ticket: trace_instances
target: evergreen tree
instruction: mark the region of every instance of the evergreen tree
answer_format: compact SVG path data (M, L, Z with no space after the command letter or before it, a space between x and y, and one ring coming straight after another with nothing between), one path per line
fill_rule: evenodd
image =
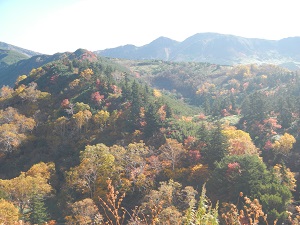
M216 98L213 103L211 112L213 116L220 116L221 110L221 103L219 98Z
M165 106L166 118L172 118L173 113L171 108L169 104L165 103Z
M269 214L267 218L270 225L276 219L280 219L282 221L286 215L286 209L287 205L290 201L292 196L289 190L272 172L268 171L266 166L260 158L256 155L235 155L224 157L220 162L216 163L216 167L212 173L211 177L207 183L207 188L214 198L222 202L236 202L241 192L246 196L253 198L257 198L262 205L265 213Z
M229 107L231 104L231 99L228 98L228 97L224 97L226 98L223 98L221 106L221 110L224 109L230 108Z
M142 98L143 96L143 105L146 106L147 106L150 100L150 96L151 96L150 92L149 87L148 85L145 85L143 89Z
M131 99L131 90L129 78L128 79L128 75L126 72L124 75L124 82L122 86L123 86L122 89L122 95L125 101L130 101Z
M225 136L222 132L221 124L217 122L217 126L210 134L210 140L207 147L202 150L202 154L204 158L205 163L207 163L210 168L214 168L214 163L219 161L226 156L228 152L227 148L228 148L227 138Z
M156 131L159 129L161 124L160 125L159 117L157 113L157 108L155 104L152 103L151 102L147 108L145 115L146 124L145 131L145 135L149 137L150 136Z
M36 195L33 196L32 201L32 209L30 213L30 222L33 224L42 224L48 220L48 215L46 211L46 206L45 208L44 202L42 197L36 194Z
M131 96L132 101L130 115L130 123L129 125L132 130L133 131L139 128L140 126L139 121L140 123L140 112L142 105L142 98L140 88L138 84L137 84L135 80L132 85L132 89Z
M230 101L232 109L232 110L236 110L237 106L236 101L236 99L233 93L231 93L230 97Z
M279 113L278 117L278 121L282 126L284 128L288 128L291 126L292 120L292 113L293 111L291 102L290 98L286 97L285 99L281 96L280 96L277 104Z
M206 93L203 98L204 98L203 102L202 106L203 104L203 108L206 115L209 115L211 112L211 108L210 95L209 97Z
M68 64L68 70L73 73L74 72L73 61L69 61Z
M209 141L209 133L204 123L202 122L200 127L197 132L197 137L201 145L201 142L203 147L206 146L206 145Z
M250 96L250 101L248 105L247 111L245 111L245 119L249 121L254 121L252 120L261 121L265 119L268 112L267 102L265 96L260 92L255 92L254 94ZM246 104L248 103L246 102L245 102Z
M108 83L111 84L114 82L114 79L112 75L113 69L111 66L107 66L104 72L104 73L106 76Z
M251 113L251 109L250 100L249 96L246 96L244 99L243 103L242 101L242 107L241 105L242 112L245 116L246 118L246 115L250 115Z

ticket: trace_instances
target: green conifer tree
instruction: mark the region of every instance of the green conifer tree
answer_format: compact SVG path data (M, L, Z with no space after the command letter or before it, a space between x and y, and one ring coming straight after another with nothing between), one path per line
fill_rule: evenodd
M217 116L216 117L220 116L221 112L221 102L219 98L216 98L213 103L211 112L213 116Z
M125 101L130 101L131 99L131 91L130 82L128 76L128 75L126 72L124 75L124 83L122 85L122 95Z
M207 163L210 168L214 168L214 163L219 161L224 158L227 154L228 152L227 148L228 148L227 138L225 136L222 132L222 128L220 123L217 123L217 127L210 133L210 140L207 147L202 150L202 154L204 158L204 161Z
M32 199L32 209L30 213L30 222L33 224L37 224L39 225L45 223L48 219L48 213L47 213L45 205L42 197L37 194L35 194Z
M157 111L157 107L152 103L151 102L147 108L145 115L146 123L145 131L145 135L149 137L150 136L156 131L159 129L160 125L159 116L158 118Z
M165 106L166 118L172 118L173 113L172 110L172 109L168 103L165 103Z
M137 129L139 129L140 125L139 123L140 119L140 110L142 106L142 98L140 88L138 84L137 84L135 80L132 85L132 89L131 96L132 101L130 114L129 125L129 129L133 131Z
M204 110L205 114L209 115L211 112L211 107L210 96L206 95L205 94L202 106Z

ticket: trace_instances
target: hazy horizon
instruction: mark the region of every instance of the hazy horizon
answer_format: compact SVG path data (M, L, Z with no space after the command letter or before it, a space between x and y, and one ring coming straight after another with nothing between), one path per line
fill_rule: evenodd
M182 41L189 37L198 33L205 33L209 32L233 35L248 38L257 38L271 40L278 40L283 38L300 36L300 30L296 26L298 9L294 0L271 2L230 0L225 2L221 0L203 1L190 0L182 1L146 1L130 0L126 1L116 0L107 1L87 0L62 0L44 1L32 0L24 1L16 0L0 1L0 41L34 51L46 54L52 54L57 52L74 51L79 48L87 49L92 51L132 44L136 46L142 46L162 36L178 41Z

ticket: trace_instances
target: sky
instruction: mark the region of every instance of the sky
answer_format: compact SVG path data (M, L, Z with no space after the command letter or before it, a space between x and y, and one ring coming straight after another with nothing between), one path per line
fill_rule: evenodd
M147 44L159 37L163 36L178 41L182 41L196 33L211 32L236 35L241 37L277 40L288 37L300 36L298 0L165 0L0 0L0 41L45 54L53 54L57 52L74 51L79 48L83 48L93 51L129 44L140 46Z

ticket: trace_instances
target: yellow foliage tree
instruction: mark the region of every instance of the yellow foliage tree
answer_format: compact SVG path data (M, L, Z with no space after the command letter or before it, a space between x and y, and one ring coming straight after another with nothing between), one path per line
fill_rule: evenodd
M144 142L138 142L140 143L133 142L135 143L131 143L127 146L123 161L125 166L125 172L126 176L130 181L134 189L136 187L140 189L143 187L144 188L148 185L146 181L146 177L144 173L146 169L146 162L145 158L149 152L149 148L146 146Z
M19 146L27 137L26 132L33 130L36 124L34 120L34 119L26 117L23 115L18 113L17 110L11 107L9 107L4 110L0 110L0 152L4 152L5 153L10 152Z
M291 135L287 133L284 134L284 135L279 138L279 139L275 141L273 146L274 150L278 153L280 153L284 155L288 154L293 147L293 145L296 141L296 139Z
M228 145L229 154L232 155L254 154L258 154L259 152L258 150L252 141L251 137L248 133L241 130L238 130L234 127L230 126L223 130L223 134L228 138L229 147Z
M273 167L274 171L274 172L279 181L289 188L291 191L295 191L296 186L296 182L297 182L295 178L295 174L294 173L290 171L290 169L286 167L281 165L282 164L277 164Z
M30 71L29 76L31 77L35 77L36 78L42 76L45 72L45 70L43 68L39 67L37 68L35 68Z
M18 208L17 208L10 202L3 199L0 199L0 224L6 224L8 225L13 224L18 221L19 217L19 212Z
M78 113L74 114L72 118L74 122L76 125L78 131L80 131L85 122L84 114L83 111L79 111Z
M131 188L133 189L144 190L148 188L153 185L152 181L153 173L149 171L152 170L147 163L146 157L148 156L149 152L149 148L142 142L137 143L130 143L126 148L118 145L113 146L109 148L110 153L114 155L115 159L116 178L118 178L119 182L122 187L122 190L128 190Z
M23 90L27 87L23 84L22 84L16 88L15 93L18 94L19 94L23 91L25 91Z
M84 110L83 113L84 118L85 132L89 131L88 130L88 126L89 122L92 117L92 115L91 111L87 110Z
M0 92L0 100L5 100L11 98L13 95L14 91L11 87L7 86L4 85L1 89Z
M70 89L74 89L80 84L80 80L78 79L76 79L71 82L69 84Z
M74 110L76 113L80 111L89 110L90 110L90 106L89 105L82 102L76 102L74 105Z
M71 216L67 216L66 219L68 225L78 224L82 225L93 224L103 224L103 218L93 200L89 198L83 199L85 200L74 202L76 203L71 204L71 208L72 214Z
M238 65L236 66L232 69L231 74L236 75L242 75L244 77L251 77L252 75L252 73L251 68L252 70L252 65Z
M0 180L0 187L7 195L12 202L19 207L21 213L24 213L25 210L29 208L32 200L33 196L37 194L41 196L41 197L45 197L51 193L53 189L49 182L51 174L54 170L54 163L45 163L41 162L41 163L34 165L31 169L26 172L22 172L18 177L8 180Z
M96 145L89 145L85 147L85 150L80 152L80 164L70 170L67 174L67 181L69 186L81 191L84 193L89 193L91 198L93 197L97 186L102 186L100 185L103 179L105 183L107 177L111 177L114 170L114 163L115 159L113 155L109 152L109 148L103 144L98 144Z
M37 84L33 82L32 82L26 87L25 85L25 88L19 92L19 97L24 101L30 102L31 103L35 102L40 99L46 98L46 97L50 96L50 94L46 92L43 92L37 89ZM22 85L17 89L18 90Z
M42 177L47 180L49 180L51 176L55 171L55 167L54 163L47 163L41 162L39 163L34 165L26 172L26 176L38 177Z
M109 112L104 110L101 110L97 112L93 117L94 122L101 128L105 127L110 116L110 113Z
M15 84L18 85L19 83L20 82L28 77L25 75L20 75L16 80Z
M17 129L16 125L12 124L4 124L0 126L0 143L1 149L0 151L4 153L8 153L13 151L13 149L15 149L20 145L22 141L26 139L26 137L24 134L20 133L18 133L18 129Z
M153 92L154 97L158 98L162 96L161 92L157 89L154 89Z
M88 69L83 70L80 74L80 76L87 80L90 80L93 74L94 74L93 70L88 68Z
M196 92L196 94L201 94L206 93L212 91L215 87L215 85L208 82L204 82L206 83L203 83L201 87L200 86Z

